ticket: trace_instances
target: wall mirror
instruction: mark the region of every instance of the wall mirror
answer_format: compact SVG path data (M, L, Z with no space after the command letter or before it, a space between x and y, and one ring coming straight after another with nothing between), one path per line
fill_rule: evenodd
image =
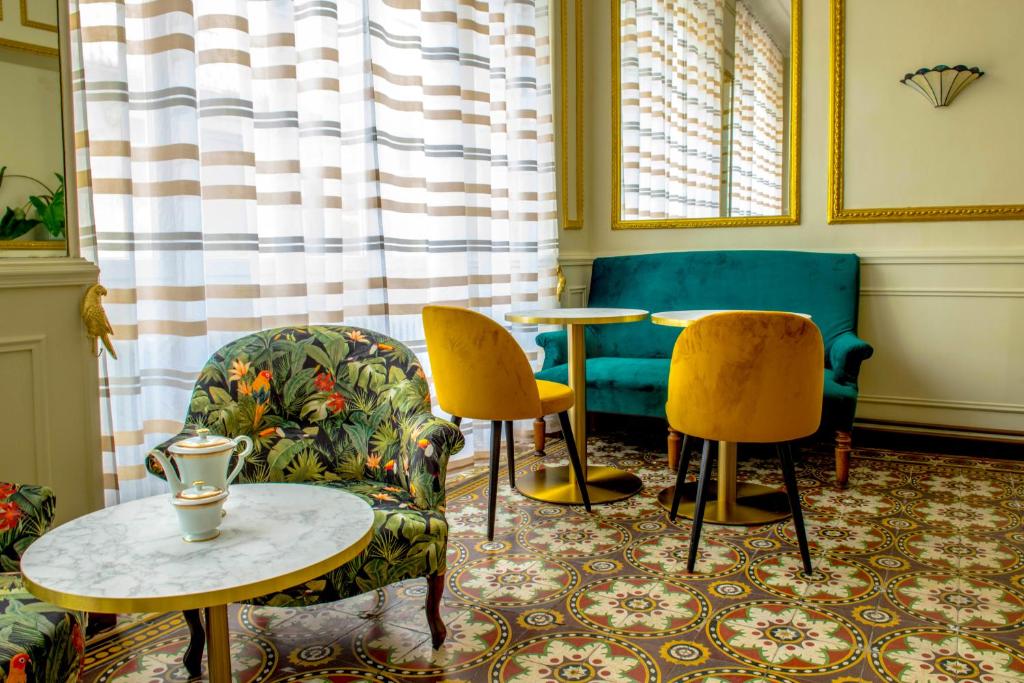
M787 225L799 222L800 23L802 0L612 0L613 149L612 226L619 229Z
M58 23L59 3L55 0L0 0L0 79L6 95L6 105L0 108L0 230L0 256L67 256L67 210L63 179L66 175Z

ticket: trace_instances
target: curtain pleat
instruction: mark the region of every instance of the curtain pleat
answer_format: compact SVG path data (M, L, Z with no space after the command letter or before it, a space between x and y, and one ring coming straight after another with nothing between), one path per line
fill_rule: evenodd
M732 161L731 207L733 216L763 216L780 215L783 209L784 77L783 53L776 45L769 34L742 0L737 0L735 53L734 110Z
M505 0L396 2L389 0L190 0L133 2L72 1L76 143L83 250L99 264L120 359L101 361L102 430L106 496L109 504L161 491L163 485L144 474L146 450L179 431L197 373L211 353L228 341L256 330L285 325L350 324L378 330L405 342L427 362L419 311L431 301L470 306L500 320L510 309L555 305L557 243L548 0ZM533 358L532 334L513 328ZM472 452L473 424L466 426Z

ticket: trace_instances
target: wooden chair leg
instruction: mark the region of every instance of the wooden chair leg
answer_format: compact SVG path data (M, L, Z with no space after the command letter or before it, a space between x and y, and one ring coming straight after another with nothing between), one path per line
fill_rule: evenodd
M190 633L190 640L183 659L185 667L190 676L194 678L202 675L202 663L205 644L205 630L200 615L200 609L184 610L183 615Z
M836 476L837 484L841 487L845 487L848 482L849 476L851 444L852 440L850 431L837 431L835 445Z
M453 415L451 418L451 422L457 427L460 427L462 419L462 417Z
M711 440L705 440L702 451L701 469L698 481L697 495L687 563L687 572L691 574L694 570L708 494L710 489L711 467Z
M688 445L689 435L682 435L681 446L681 460L678 464L673 500L670 513L670 518L673 522L676 519L682 495L689 463L689 456ZM680 433L675 432L676 436Z
M570 460L579 488L584 505L587 512L591 512L591 505L585 477L570 422L568 412L562 411L558 416L565 440Z
M783 473L784 481L789 500L805 574L809 575L813 572L810 555L797 484L791 444L787 443L776 445Z
M546 441L546 427L544 418L540 417L535 419L533 423L533 434L535 449L535 453L543 455Z
M488 540L493 540L496 508L498 473L500 465L501 434L502 426L502 421L491 421L492 437L491 441L488 504L488 525L487 532Z
M513 421L505 421L504 425L507 450L509 484L512 489L515 489L515 474Z
M443 573L428 575L426 579L428 588L425 603L426 615L431 635L432 646L435 650L440 648L447 636L447 630L440 613L440 607L445 585L445 574Z
M668 468L674 471L678 470L680 454L681 433L669 427L668 430L667 447L668 459Z

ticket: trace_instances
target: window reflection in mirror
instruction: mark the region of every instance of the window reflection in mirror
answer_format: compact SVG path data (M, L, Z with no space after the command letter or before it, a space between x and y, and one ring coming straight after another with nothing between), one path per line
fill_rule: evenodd
M780 216L789 213L789 172L791 31L792 17L791 0L619 0L619 86L620 220L627 221L737 217Z
M0 19L0 81L6 100L0 112L0 256L61 256L67 253L65 210L63 186L64 168L60 71L57 46L57 5L55 0L26 0L5 3Z

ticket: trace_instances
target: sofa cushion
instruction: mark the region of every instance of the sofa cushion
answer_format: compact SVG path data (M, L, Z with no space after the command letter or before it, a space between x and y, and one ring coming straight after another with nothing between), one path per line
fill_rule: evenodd
M664 416L670 360L666 358L630 358L596 357L587 359L587 411L644 416ZM536 374L537 379L566 383L568 378L568 366L564 364L542 370Z
M856 329L859 282L859 258L854 254L842 254L784 251L693 251L601 258L594 260L589 297L589 306L639 308L654 312L670 310L719 309L781 310L809 314L821 331L827 352L833 340L843 332ZM588 356L669 358L680 330L644 322L589 327Z
M84 614L68 611L39 600L25 589L19 573L0 574L0 676L6 676L7 681L22 680L26 683L77 682L82 667L85 642L84 635ZM24 678L19 677L22 670L26 673Z

